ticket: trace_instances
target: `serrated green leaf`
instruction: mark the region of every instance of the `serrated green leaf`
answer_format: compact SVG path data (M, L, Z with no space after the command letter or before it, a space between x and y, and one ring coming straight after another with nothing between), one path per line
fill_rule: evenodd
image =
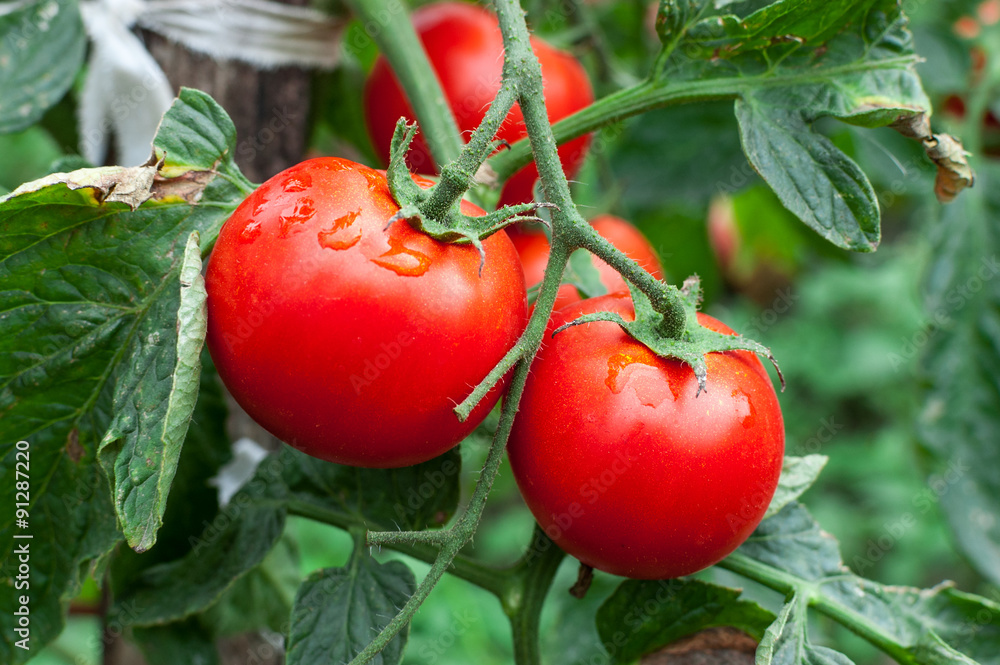
M287 495L276 458L272 457L263 461L254 477L209 521L205 520L205 529L191 540L192 550L182 558L148 568L118 594L113 611L129 610L132 625L145 626L163 624L180 620L202 611L218 601L237 581L260 564L279 540L284 530Z
M414 575L405 564L397 561L380 564L365 553L355 553L347 567L324 569L311 574L301 586L295 600L288 639L287 664L292 665L312 665L316 663L347 663L365 647L379 630L386 625L415 590ZM400 632L372 662L381 665L393 665L401 660L409 628Z
M371 530L416 530L443 526L457 508L460 493L459 482L461 459L458 447L434 459L415 466L395 469L368 469L338 465L314 458L287 446L282 449L281 460L290 492L294 498L342 515L351 522L361 519Z
M808 455L804 457L785 456L782 471L777 488L763 519L767 518L777 513L788 504L796 500L813 484L828 461L828 457L821 455Z
M233 455L225 427L228 413L220 381L207 350L203 350L201 380L197 403L171 490L177 496L184 497L183 501L169 501L155 547L141 554L127 547L118 547L110 558L109 573L112 594L119 595L130 587L146 568L183 558L191 551L193 542L200 536L209 518L218 512L218 490L210 484L210 480Z
M949 582L927 589L883 585L857 576L844 565L836 541L820 527L800 504L791 503L776 515L762 522L753 535L723 564L737 571L764 566L802 595L799 599L840 620L847 616L855 624L852 629L865 636L859 625L878 637L881 642L893 644L909 658L903 662L921 665L937 665L943 662L959 664L969 658L983 665L1000 664L1000 605L988 599L957 591ZM774 627L775 638L762 640L762 648L769 643L780 645L789 639L793 653L801 653L807 643L796 635L796 631L804 634L806 622L804 607L793 611L787 607L782 616L788 625ZM826 662L805 660L775 660L776 663ZM828 653L819 651L819 657L834 658Z
M82 65L86 44L85 34L76 0L35 0L15 4L12 11L0 12L0 90L4 91L0 99L0 133L8 133L22 130L39 121L46 110L58 102L69 89Z
M782 204L823 237L841 247L857 251L874 251L880 239L878 200L873 188L861 169L826 137L812 130L801 112L767 107L748 95L736 102L736 111L744 152L753 167L776 193Z
M194 230L188 239L180 269L177 302L172 298L161 298L150 315L145 317L135 333L137 350L128 369L120 374L115 390L114 405L115 416L98 449L98 457L109 478L114 479L116 510L129 545L141 553L153 545L165 511L167 498L197 399L200 379L200 356L207 328L206 299L198 233ZM160 328L167 314L156 311L161 308L168 311L176 309L176 338L164 340Z
M629 663L642 656L686 636L705 629L720 626L733 626L760 640L775 616L755 603L739 599L741 591L694 580L675 579L658 581L628 580L619 585L598 610L596 618L598 630L604 643L619 647L610 655L613 663Z
M940 500L959 545L980 572L996 584L1000 584L1000 522L994 517L1000 513L1000 454L996 434L1000 429L1000 244L997 225L1000 220L1000 169L993 163L980 163L977 186L944 209L932 237L934 261L928 267L926 281L927 342L921 358L922 371L930 379L919 424L920 441L931 455L931 486L921 501L928 506Z
M155 334L165 351L149 366L169 379L175 360L180 292L178 284L185 244L192 231L200 231L203 244L211 243L224 220L244 196L245 181L238 172L226 170L226 157L236 140L232 124L222 130L231 140L224 154L215 154L192 134L190 150L204 152L204 161L219 165L217 171L185 172L172 180L155 177L155 167L96 169L53 177L20 188L0 202L0 424L2 495L9 505L14 505L14 442L27 439L34 449L32 476L35 480L30 509L38 554L32 559L33 573L48 583L33 590L33 633L40 647L61 629L62 614L88 565L106 554L119 539L104 473L96 461L96 448L116 416L115 389L123 380L150 359L142 354ZM157 143L178 125L196 125L197 108L210 102L204 94L186 90L166 114ZM0 520L0 554L5 561L12 549L13 512ZM172 383L168 380L155 384L165 401ZM3 621L5 649L13 632L7 629L10 613ZM0 653L0 660L12 663L19 654ZM144 413L137 413L138 423L151 423ZM157 403L153 395L146 395L143 403ZM133 463L144 466L146 459L137 457ZM163 168L173 166L168 156Z
M784 205L812 228L839 246L858 251L871 251L879 242L879 208L872 186L860 168L813 127L814 120L826 114L865 127L881 126L929 113L930 105L914 68L917 61L901 7L895 0L847 0L839 3L822 0L779 0L738 17L726 6L703 1L700 8L701 18L688 26L679 43L667 45L670 54L659 63L654 77L667 81L730 79L737 98L736 109L744 151L753 167L775 191Z
M812 645L808 640L805 617L806 605L794 596L782 609L778 617L768 629L758 648L755 661L756 665L854 665L852 661L843 654L824 647Z

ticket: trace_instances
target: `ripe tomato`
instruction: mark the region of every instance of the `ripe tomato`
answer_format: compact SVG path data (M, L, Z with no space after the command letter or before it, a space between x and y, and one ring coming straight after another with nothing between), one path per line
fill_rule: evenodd
M461 130L469 134L480 124L501 83L504 49L497 19L493 14L478 6L459 2L442 2L423 6L412 13L412 20ZM548 117L552 123L593 103L593 92L584 69L573 57L533 37L530 42L541 63ZM384 160L388 160L391 139L397 120L403 116L414 120L414 114L387 62L379 56L367 81L364 92L366 122L376 150ZM501 194L500 205L532 201L537 171L533 163L511 176ZM584 135L559 147L559 156L567 176L572 177L582 163L590 138ZM527 135L520 107L515 104L495 137L512 143ZM427 144L418 133L407 161L416 172L432 172L434 166Z
M637 228L625 220L615 216L605 214L594 218L591 223L601 236L609 240L619 249L658 279L663 279L661 265L653 247ZM509 234L518 252L524 269L526 283L529 287L541 283L549 255L549 244L547 236L543 232L516 230ZM610 293L627 289L626 282L614 268L596 257L591 257L602 283ZM581 300L579 292L573 285L564 284L559 289L554 308L559 309L571 303Z
M598 322L568 328L547 341L534 362L508 444L510 463L522 494L540 525L564 550L590 566L614 574L643 579L671 578L693 573L721 560L744 541L760 521L775 491L782 466L784 445L783 421L777 398L764 367L752 353L741 351L708 354L708 390L696 398L697 381L690 367L672 359L661 359L611 322ZM549 330L593 311L615 311L628 321L635 315L628 293L617 293L581 301L554 313ZM698 313L699 323L719 332L733 332L714 318Z
M486 260L480 277L480 256L473 247L441 243L399 221L383 231L387 220L398 210L382 173L338 157L308 160L273 177L246 199L224 225L207 266L208 345L221 377L240 405L258 422L277 437L308 454L337 463L371 467L395 467L416 464L443 453L469 434L498 400L501 390L495 389L464 424L451 411L515 343L526 322L525 287L515 248L502 231L484 241ZM463 202L466 214L484 214L479 208Z

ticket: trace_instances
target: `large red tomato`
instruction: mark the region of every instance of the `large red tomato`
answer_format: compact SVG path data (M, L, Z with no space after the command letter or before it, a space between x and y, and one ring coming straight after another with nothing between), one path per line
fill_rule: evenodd
M415 464L445 452L470 433L495 404L501 391L495 389L466 422L460 423L451 411L515 343L526 322L526 300L522 273L514 246L502 231L484 241L486 260L480 276L480 256L473 247L441 243L399 221L385 230L386 221L398 210L382 173L344 159L324 158L308 160L271 178L242 203L223 227L208 264L208 347L222 379L242 407L270 433L311 455L338 463L371 467L395 467ZM463 202L466 214L483 214L479 208Z
M649 580L689 575L719 561L741 544L759 523L774 493L782 467L784 444L783 420L777 398L764 367L752 353L741 351L708 354L707 391L696 398L697 381L691 368L674 359L661 359L613 323L599 322L568 328L547 341L534 362L509 441L509 458L520 490L539 524L567 552L595 568L618 575ZM615 311L628 321L635 316L629 294L619 292L572 304L553 314L549 330L594 311ZM698 314L699 323L719 332L733 331L709 316Z
M612 215L604 214L594 218L591 223L597 232L658 279L663 279L662 269L655 251L650 243L637 228L627 221ZM549 243L546 235L539 231L516 230L509 233L521 259L526 283L529 287L539 284L542 280L549 256ZM626 282L616 270L602 260L592 256L591 259L607 292L627 290ZM554 309L559 309L571 303L581 300L578 290L573 285L564 284L559 289Z
M480 123L500 87L504 49L496 16L479 6L458 2L442 2L423 6L412 13L413 25L422 42L461 130L470 134ZM593 103L593 93L585 71L576 59L532 36L531 44L541 63L548 117L552 123ZM384 160L388 160L391 139L397 121L402 115L412 120L415 116L387 62L379 56L367 81L364 92L366 122L376 150ZM535 166L531 164L513 175L507 182L501 194L501 204L529 202L533 199L533 187L538 175ZM585 156L589 135L570 141L559 148L560 159L568 178L576 173ZM512 143L527 135L520 107L515 104L495 137ZM433 172L434 165L425 140L418 134L408 158L410 166L418 172Z

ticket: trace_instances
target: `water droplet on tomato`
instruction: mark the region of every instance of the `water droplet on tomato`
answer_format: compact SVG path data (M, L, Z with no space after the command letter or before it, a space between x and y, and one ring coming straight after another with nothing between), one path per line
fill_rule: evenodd
M740 421L744 428L749 429L754 428L756 417L756 410L749 396L743 391L738 389L734 389L731 394L736 411L736 416Z
M288 177L283 183L282 188L284 192L301 192L312 186L312 177L307 173L297 173Z
M373 192L380 191L386 188L386 184L384 178L377 171L371 169L361 170L367 182L368 189Z
M354 223L361 212L360 208L356 211L350 212L336 219L328 230L321 230L318 234L318 240L320 245L325 248L337 250L347 249L355 245L362 238L362 232L360 226L355 227Z
M239 233L239 240L244 243L250 243L260 236L262 230L260 221L252 219Z
M619 394L627 387L631 388L643 405L655 408L668 399L677 401L684 381L674 379L669 372L663 371L656 356L649 351L636 350L628 352L619 352L611 356L608 361L608 373L604 381L613 394Z
M420 252L406 247L402 244L402 239L397 237L388 237L390 249L379 257L371 260L378 266L391 270L400 276L420 276L427 272L431 264L431 259L427 256Z
M304 223L312 218L316 212L315 205L312 198L304 197L297 200L292 208L284 210L279 217L280 229L280 236L286 237L295 232L303 229L295 227Z
M324 166L331 171L348 171L355 167L354 164L339 158L332 158L325 161Z
M625 381L619 381L619 376L622 370L633 362L633 357L628 354L619 352L611 356L608 361L608 373L605 382L609 389L615 394L619 394L624 387Z
M270 203L266 197L260 196L258 198L258 202L254 207L252 212L252 216L256 216L261 214L268 205Z

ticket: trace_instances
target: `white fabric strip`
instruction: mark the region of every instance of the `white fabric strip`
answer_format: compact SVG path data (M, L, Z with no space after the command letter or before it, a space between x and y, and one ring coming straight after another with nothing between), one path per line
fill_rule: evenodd
M217 60L238 59L262 69L291 65L328 69L336 66L340 53L340 36L347 22L311 9L261 0L84 0L79 5L92 46L79 111L80 149L84 157L94 165L104 164L112 133L117 137L118 161L128 167L146 162L158 123L174 97L172 88L162 70L131 30L133 26L140 26Z

